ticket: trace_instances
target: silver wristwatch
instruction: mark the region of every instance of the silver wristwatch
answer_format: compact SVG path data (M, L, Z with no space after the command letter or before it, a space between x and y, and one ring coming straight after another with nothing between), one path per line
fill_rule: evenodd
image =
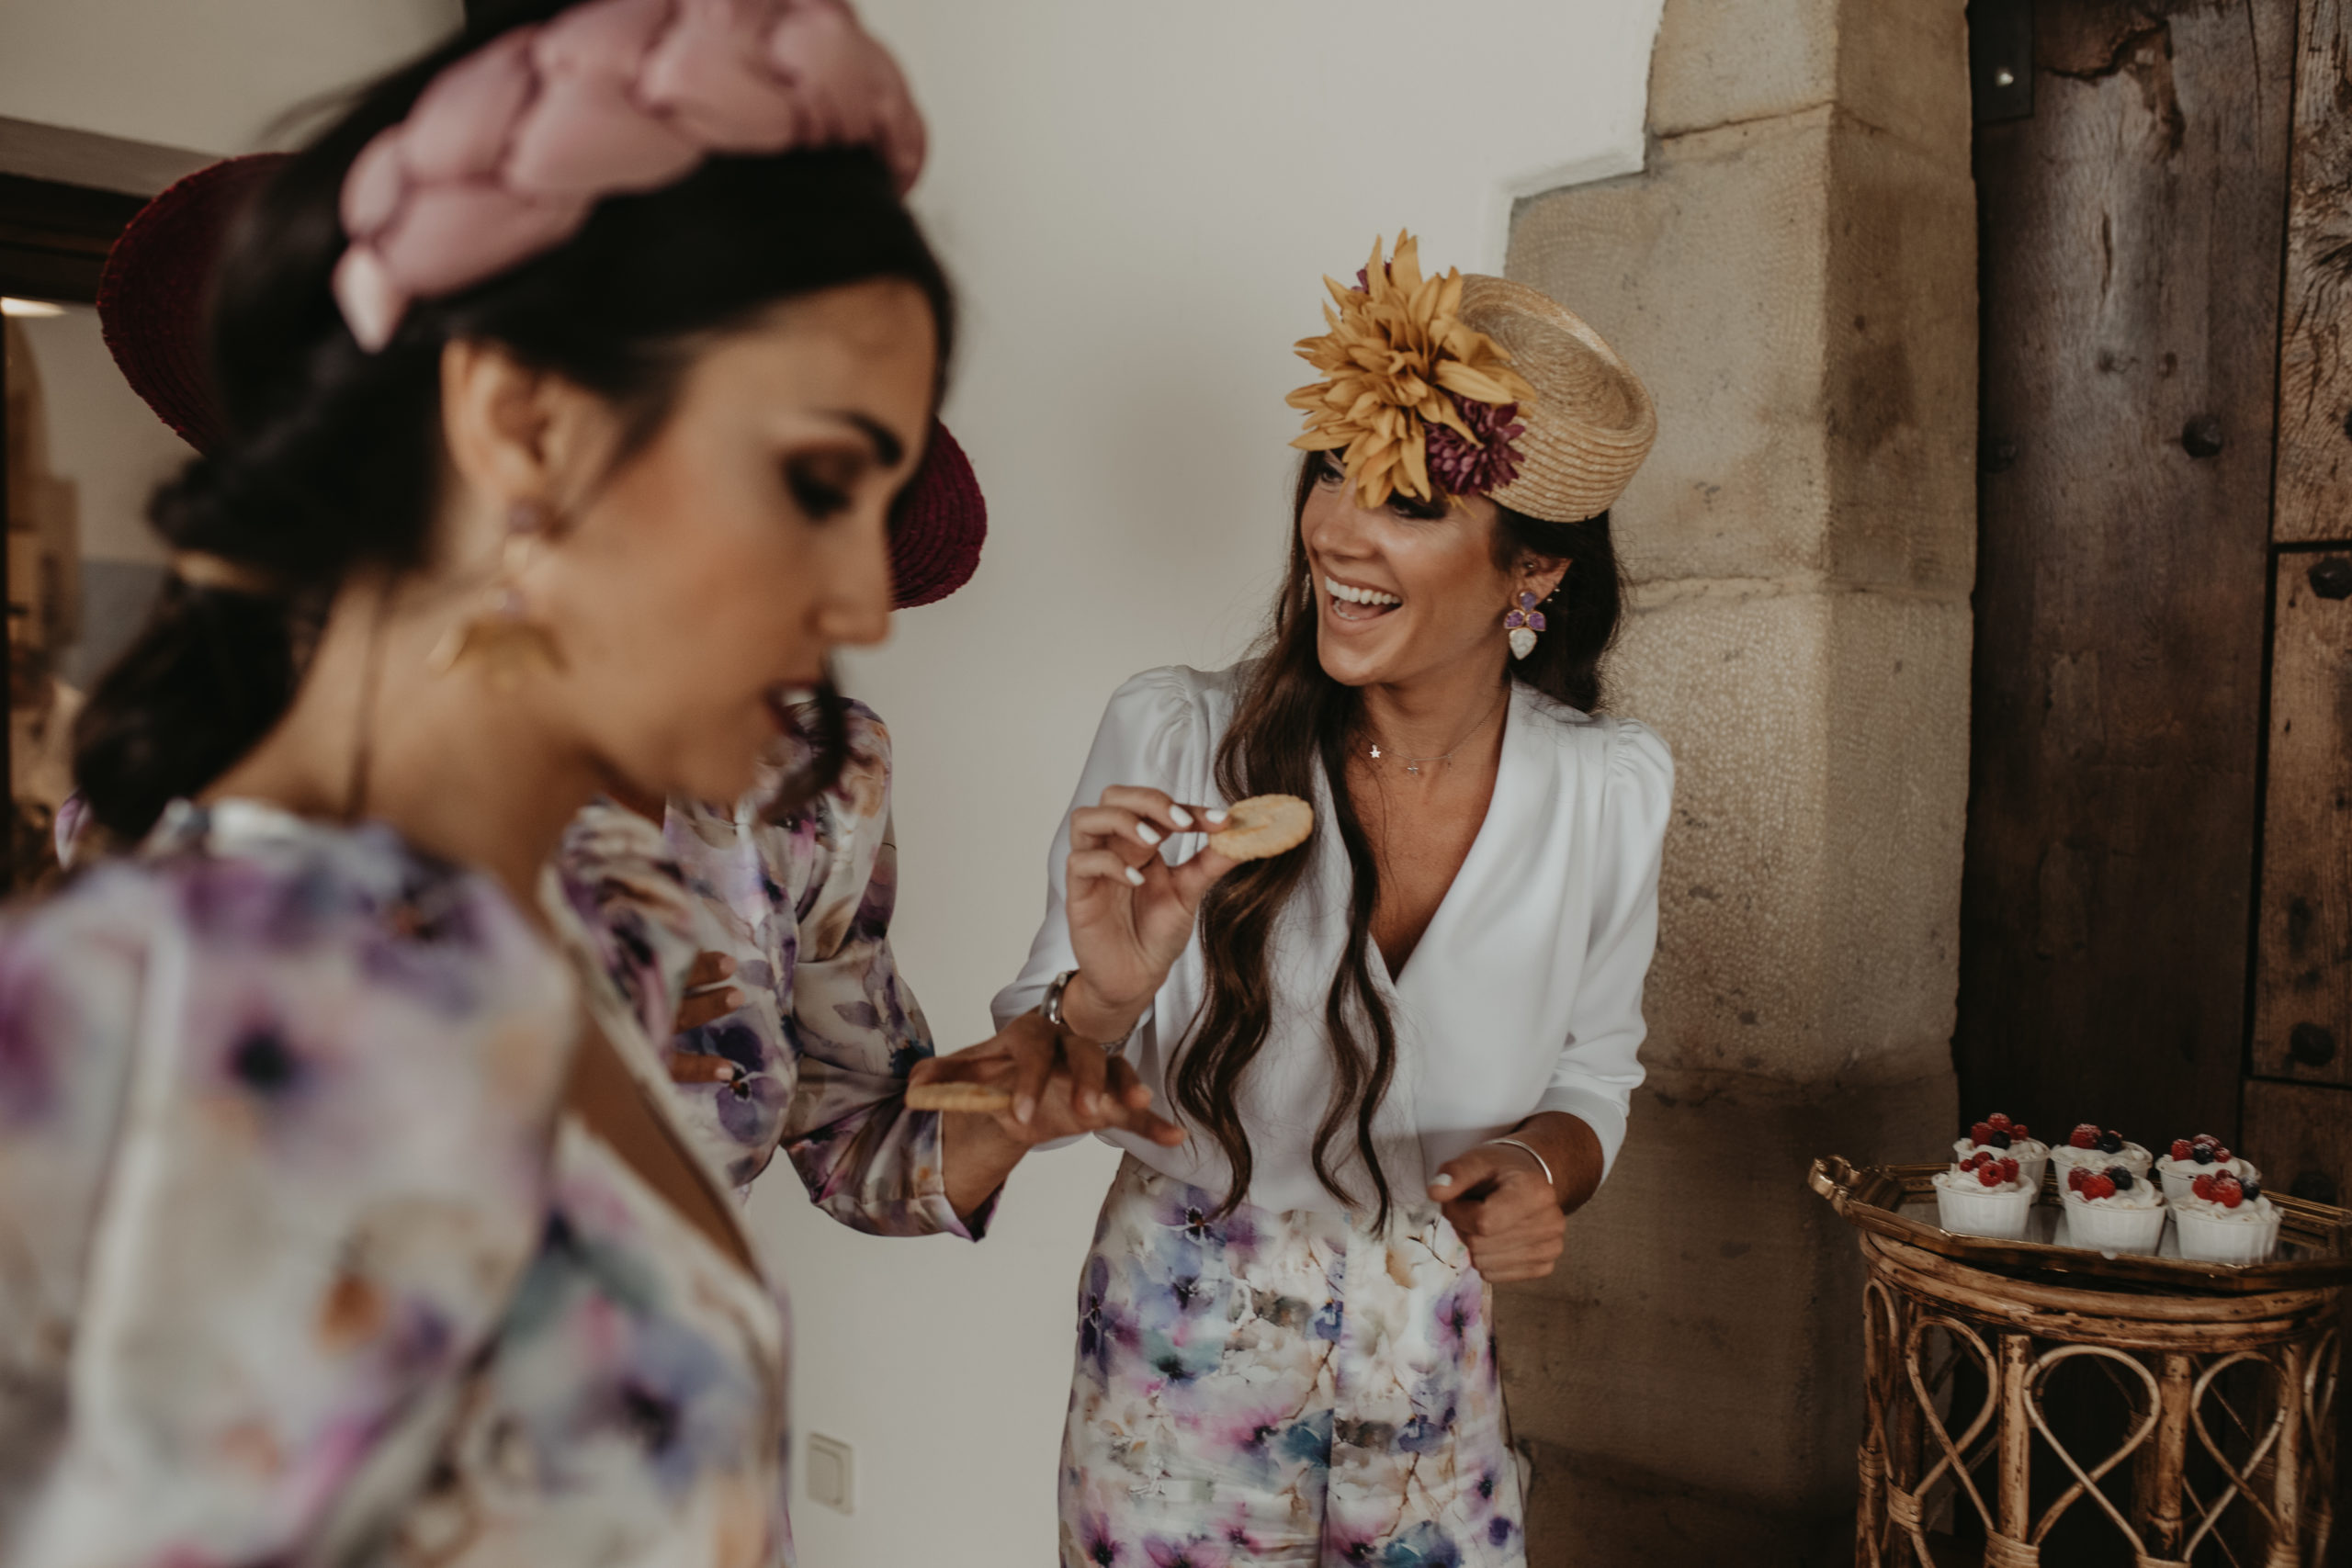
M1050 983L1037 1010L1045 1021L1057 1031L1072 1033L1076 1032L1068 1023L1063 1012L1063 998L1069 984L1076 977L1078 970L1058 973ZM1094 1042L1108 1050L1124 1043L1124 1037L1118 1041Z

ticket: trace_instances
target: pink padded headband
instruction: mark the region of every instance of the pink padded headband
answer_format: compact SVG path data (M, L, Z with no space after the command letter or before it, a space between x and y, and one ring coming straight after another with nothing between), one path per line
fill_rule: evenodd
M405 120L374 138L350 167L340 205L351 244L334 272L334 291L356 341L372 353L390 340L411 301L463 290L570 239L602 197L659 188L688 175L709 152L775 153L806 146L871 145L883 156L903 194L922 169L925 130L897 65L841 0L591 0L544 24L516 28L444 71L424 91Z

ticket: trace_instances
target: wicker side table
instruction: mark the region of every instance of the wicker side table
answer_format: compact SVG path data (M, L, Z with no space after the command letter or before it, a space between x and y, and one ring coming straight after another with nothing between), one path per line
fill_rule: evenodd
M1885 1235L1864 1231L1867 1422L1861 1450L1857 1562L1863 1568L1935 1568L1927 1527L1943 1509L1975 1511L1986 1534L1985 1568L2037 1566L2052 1528L2078 1508L2103 1512L2143 1568L2246 1560L2271 1568L2319 1568L2330 1536L2342 1285L2226 1295L2038 1282L1980 1268ZM2071 1453L2052 1430L2043 1398L2053 1373L2084 1358L2101 1362L2132 1413L2107 1452ZM1977 1411L1953 1410L1954 1371L1973 1366L1988 1392ZM2069 1483L2035 1495L2036 1455L2052 1457ZM2130 1506L2121 1507L2098 1483L2128 1465ZM2250 1560L2230 1550L2227 1535L2255 1543Z

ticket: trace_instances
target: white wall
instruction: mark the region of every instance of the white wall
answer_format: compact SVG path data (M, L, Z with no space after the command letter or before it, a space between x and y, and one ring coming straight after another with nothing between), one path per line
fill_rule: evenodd
M460 17L460 0L0 0L0 116L201 151L237 153L263 144L266 128L288 108L379 73L451 31Z
M1041 905L1041 858L1107 693L1132 671L1164 662L1224 663L1247 643L1283 553L1296 338L1319 330L1320 275L1351 276L1376 234L1413 227L1430 264L1498 267L1511 195L1639 167L1648 56L1661 0L1195 0L1178 7L1105 0L864 0L868 20L901 51L933 124L935 154L917 197L961 286L967 320L951 422L976 457L995 517L979 578L957 598L903 617L893 646L854 662L853 684L890 719L899 742L902 961L947 1043L983 1037L988 997L1018 967ZM803 1568L1031 1568L1052 1560L1054 1458L1069 1372L1072 1286L1113 1159L1091 1145L1039 1158L1015 1176L995 1235L982 1247L862 1238L817 1217L787 1181L768 1181L754 1208L796 1296L797 1425L854 1442L859 1471L854 1517L796 1503ZM210 151L249 148L285 107L390 65L456 22L458 0L0 0L0 115Z
M933 130L934 157L916 197L962 288L967 331L948 419L971 451L991 502L993 531L978 579L955 599L901 616L891 646L851 665L851 682L892 724L898 745L901 962L947 1045L983 1037L988 997L1018 968L1042 907L1042 858L1106 696L1127 673L1162 662L1224 663L1250 637L1283 553L1295 414L1281 400L1306 377L1289 345L1320 328L1321 274L1351 277L1377 233L1410 225L1430 264L1497 268L1511 190L1637 169L1657 0L1196 0L1181 6L1067 0L865 0L865 14L905 59ZM1072 1349L1074 1281L1114 1157L1094 1145L1036 1158L1016 1175L988 1243L879 1241L842 1231L773 1181L756 1206L796 1296L797 1424L856 1445L858 1512L848 1518L795 1499L803 1568L1031 1568L1053 1561L1053 1473Z

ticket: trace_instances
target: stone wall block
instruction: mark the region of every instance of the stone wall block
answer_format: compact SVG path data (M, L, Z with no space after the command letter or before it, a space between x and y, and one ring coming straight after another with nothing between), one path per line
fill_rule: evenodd
M1968 144L1970 114L1965 73L1951 71L1951 62L1965 58L1965 0L1905 5L1883 0L1701 0L1695 4L1668 0L1652 59L1648 116L1652 133L1665 139L1731 124L1796 115L1834 101L1885 131L1931 149Z
M1829 575L1843 584L1893 584L1961 597L1973 587L1977 402L1975 358L1949 352L1951 343L1973 341L1976 313L1973 188L1967 172L1847 116L1842 109L1830 143L1830 225L1824 310L1826 326Z
M1830 489L1824 430L1826 244L1831 114L1826 108L1797 118L1695 135L1660 145L1644 175L1556 192L1521 204L1510 247L1508 274L1550 293L1592 321L1645 380L1661 412L1657 446L1615 511L1619 552L1632 580L1818 577L1829 565L1823 528Z
M1537 1475L1538 1496L1578 1495L1578 1477L1620 1471L1672 1480L1672 1489L1737 1500L1765 1522L1851 1518L1852 1461L1860 1421L1860 1266L1853 1233L1804 1182L1813 1159L1838 1153L1860 1162L1923 1157L1911 1132L1951 1125L1957 1112L1949 1068L1842 1092L1731 1075L1658 1071L1636 1096L1631 1137L1607 1188L1570 1222L1567 1259L1551 1280L1498 1291L1499 1338L1515 1436L1575 1456L1567 1472ZM1577 1558L1556 1536L1536 1561L1632 1562L1633 1557ZM1606 1498L1591 1497L1565 1507L1605 1508ZM1763 1562L1746 1554L1714 1562Z
M1677 802L1662 872L1660 946L1645 1000L1653 1065L1826 1082L1917 1073L1947 1061L1953 1000L1959 858L1966 789L1968 611L1965 603L1851 592L1740 593L1689 585L1635 608L1610 667L1612 707L1657 727L1678 757Z
M1832 101L1837 89L1838 0L1745 0L1736 28L1723 25L1726 0L1691 4L1668 0L1653 51L1648 96L1648 124L1653 134L1665 139L1730 124L1794 115Z

